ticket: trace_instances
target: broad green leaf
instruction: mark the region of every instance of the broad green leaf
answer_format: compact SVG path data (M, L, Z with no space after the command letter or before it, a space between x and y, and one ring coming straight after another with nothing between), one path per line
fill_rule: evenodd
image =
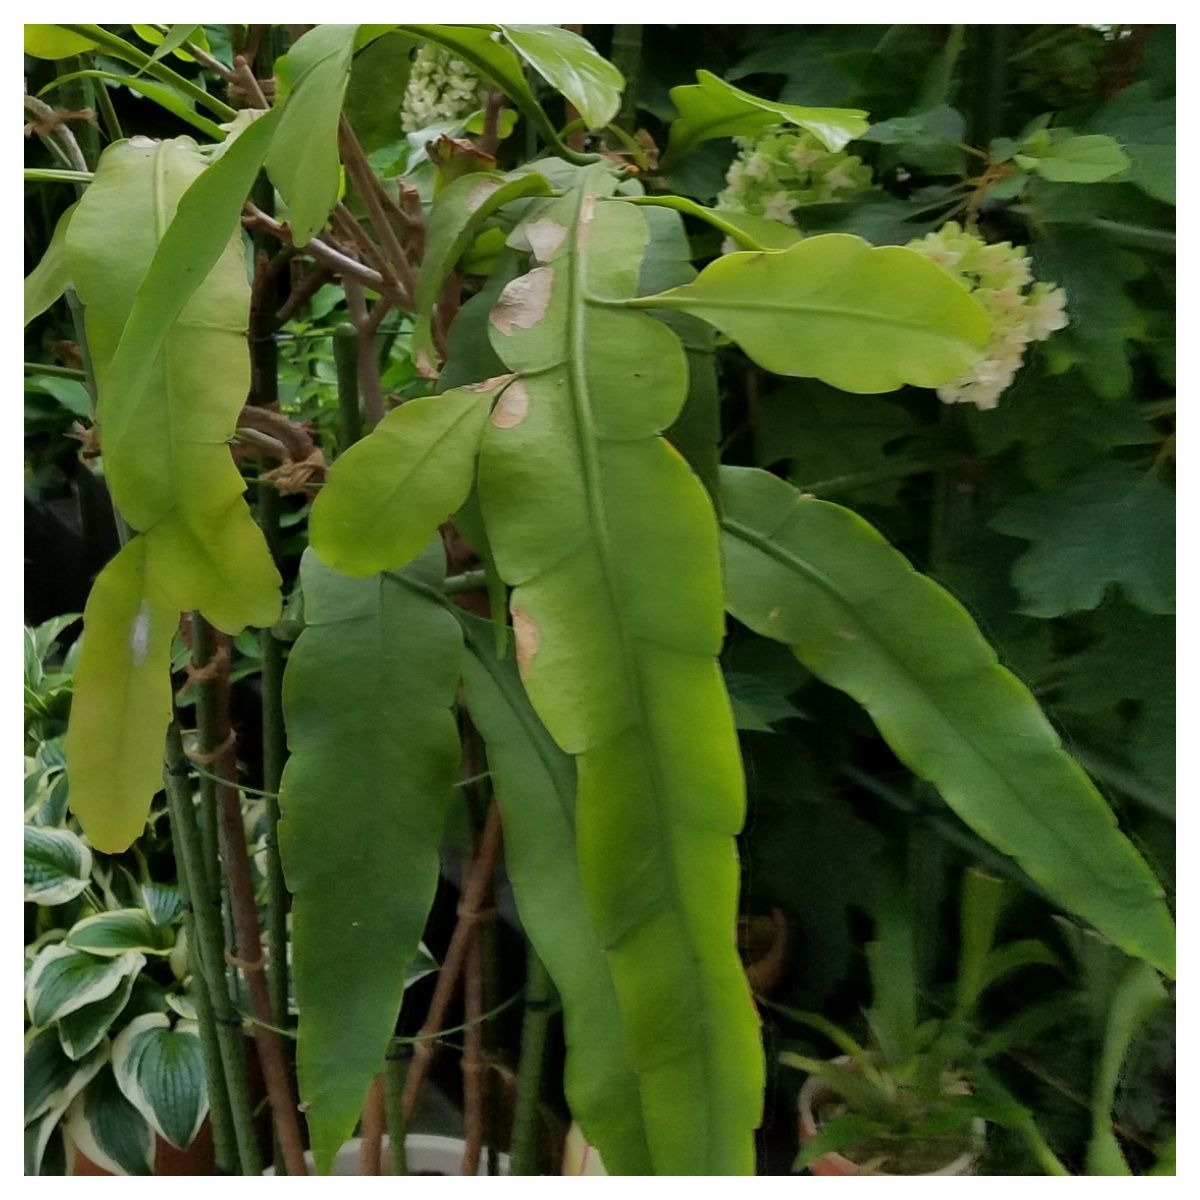
M469 249L484 222L510 201L533 195L547 196L552 190L545 178L534 171L508 178L497 173L475 172L452 181L436 197L429 214L424 253L419 272L415 299L417 314L412 343L414 360L432 371L435 354L432 339L432 320L438 296L458 261Z
M192 103L169 86L137 76L129 76L116 72L94 69L88 69L59 76L38 94L43 95L76 79L87 78L116 83L150 100L181 120L199 130L215 141L222 141L227 133L217 123L195 111Z
M137 537L118 553L93 583L84 614L86 634L77 670L65 748L71 775L70 804L92 846L105 853L120 853L143 833L152 798L161 789L164 739L172 710L170 651L179 613L148 577L145 538Z
M87 887L92 867L92 855L88 846L70 830L34 826L26 824L24 828L24 901L46 906L63 904L77 896Z
M903 247L874 247L852 235L829 234L808 238L785 251L766 253L740 252L724 256L703 269L696 282L632 302L638 307L670 308L698 315L732 339L759 365L775 374L814 377L848 392L873 393L894 390L904 384L935 388L971 367L989 337L989 320L981 306L940 267Z
M77 1094L109 1059L109 1047L105 1042L82 1061L72 1061L62 1051L57 1034L53 1028L29 1030L25 1035L24 1048L24 1121L26 1125L47 1114L54 1114L55 1121L63 1113Z
M26 979L25 1000L31 1023L39 1029L87 1005L103 999L112 994L126 977L139 971L145 962L144 956L135 952L117 957L101 958L72 948L62 943L57 943L40 950Z
M170 931L156 925L147 912L139 908L126 908L98 913L78 921L68 933L66 940L68 946L102 957L115 957L132 950L154 955L168 955L175 941Z
M1154 970L1144 963L1130 965L1113 994L1092 1092L1092 1133L1086 1153L1087 1175L1130 1175L1130 1170L1112 1129L1112 1112L1122 1068L1132 1043L1146 1020L1169 999L1167 992Z
M488 766L503 822L505 867L515 895L522 924L562 998L567 1051L564 1086L571 1110L589 1144L598 1148L611 1175L652 1173L637 1078L622 1050L624 1038L613 978L602 946L589 920L575 844L576 773L573 761L556 746L530 705L511 657L501 662L494 656L490 624L463 613L468 648L464 679L468 709L486 745Z
M303 247L319 232L337 202L341 167L338 143L338 126L359 30L359 25L320 24L309 30L289 49L286 60L291 79L291 88L283 104L279 127L266 158L266 170L288 207L288 221L294 245Z
M869 125L866 112L857 109L817 108L774 102L757 97L730 84L708 71L698 70L696 84L671 88L670 97L679 115L671 124L664 168L668 171L702 142L719 137L751 136L772 125L795 125L813 134L831 151L837 151L866 131Z
M105 1037L113 1023L125 1009L138 977L138 971L132 971L125 975L115 990L107 996L68 1013L56 1023L59 1039L64 1052L74 1061L83 1058L96 1048Z
M757 1021L731 933L737 909L738 872L733 840L744 816L743 782L732 716L715 658L723 633L717 528L710 500L682 457L657 435L679 415L687 388L684 350L666 326L622 305L635 291L648 232L635 206L601 202L616 183L604 165L584 171L579 187L535 217L567 230L552 255L505 287L490 315L492 343L509 369L522 373L485 429L480 464L480 500L498 570L509 585L518 664L533 707L558 745L577 760L580 875L595 928L610 962L632 1067L638 1074L654 1173L752 1174L754 1129L760 1117L763 1068Z
M133 1020L112 1043L112 1070L118 1086L125 1097L165 1140L178 1149L186 1149L193 1142L208 1111L208 1095L198 1028L192 1022L180 1021L172 1029L169 1017L162 1013L148 1013Z
M188 138L155 143L142 138L114 144L102 156L95 180L79 204L67 236L67 257L86 316L90 350L97 379L99 420L107 479L120 512L134 529L145 532L148 572L179 610L198 609L219 628L234 633L247 624L270 626L279 616L279 578L263 537L241 499L245 486L227 447L249 386L249 352L245 336L250 300L239 215L272 133L273 114L252 123L211 167Z
M353 1131L372 1079L381 1068L437 885L444 820L461 755L452 707L461 669L461 630L439 601L445 561L439 538L406 572L352 580L324 567L310 550L301 562L306 626L290 653L284 680L284 707L291 755L281 785L279 841L288 888L292 894L294 986L299 1011L298 1078L318 1173L329 1173L335 1153Z
M359 577L408 564L419 554L436 531L465 501L473 485L480 437L493 402L512 381L511 375L437 395L412 399L390 412L371 434L354 445L335 461L313 508L309 524L312 548L326 565L345 574Z
M78 1149L97 1165L117 1175L146 1176L153 1174L155 1138L153 1129L121 1092L110 1067L105 1066L86 1089L76 1097L67 1113L65 1126L67 1134Z
M1118 141L1130 160L1128 172L1112 180L1128 179L1153 198L1174 205L1176 194L1176 105L1174 99L1155 99L1149 81L1143 81L1126 88L1102 107L1087 123L1087 132L1107 134Z
M667 194L653 195L626 197L628 203L657 207L665 207L703 220L738 243L744 250L761 251L784 250L799 242L804 236L799 229L770 219L752 214L708 208L685 197Z
M1113 138L1098 134L1055 138L1049 130L1041 129L1025 140L1020 152L1013 157L1017 165L1052 182L1063 183L1096 183L1119 174L1131 166L1128 158Z
M964 609L932 581L920 575L870 526L841 506L803 497L783 481L759 471L723 468L727 605L731 614L757 632L784 642L815 675L862 703L897 756L916 774L936 785L946 802L977 834L1014 859L1036 883L1128 952L1172 972L1175 930L1153 873L1118 828L1115 816L1086 775L1065 752L1056 733L1024 686L1002 667Z
M1048 617L1097 608L1110 585L1119 584L1129 600L1149 613L1174 613L1175 500L1171 491L1150 474L1118 461L1108 460L1057 488L1021 496L1004 506L989 524L998 531L1033 543L1013 568L1013 578L1025 602L1023 611L1033 616Z
M71 281L65 253L65 239L71 218L77 206L73 203L59 218L50 242L41 259L24 281L24 322L26 326L58 300Z
M619 109L625 81L620 71L596 52L590 43L576 33L557 25L499 25L500 30L522 58L573 105L589 129L599 129L611 122Z
M24 24L24 53L32 57L50 60L59 60L91 52L96 48L96 43L89 38L67 30L60 25Z

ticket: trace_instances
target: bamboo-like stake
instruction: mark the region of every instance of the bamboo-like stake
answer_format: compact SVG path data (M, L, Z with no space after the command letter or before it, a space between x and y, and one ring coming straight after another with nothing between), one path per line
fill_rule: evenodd
M361 1175L377 1176L382 1174L382 1142L386 1124L385 1109L385 1099L382 1076L377 1074L372 1082L364 1109L362 1120L361 1155Z
M408 1174L406 1148L407 1124L403 1111L403 1096L406 1072L405 1059L399 1056L399 1048L394 1048L388 1055L384 1076L387 1128L393 1175L404 1175Z
M293 1098L279 1036L273 1027L271 999L266 982L260 930L239 794L235 785L215 783L223 854L221 858L228 887L235 934L236 964L243 972L255 1021L254 1034L280 1148L289 1174L307 1175L296 1102ZM230 782L238 779L234 737L229 718L229 659L226 645L210 658L198 664L199 681L197 707L201 717L201 751L196 760L211 764L211 773ZM198 642L208 641L214 633L198 613L192 619Z
M205 866L200 831L187 779L187 762L178 725L172 721L167 733L165 782L170 814L172 838L179 870L179 881L189 916L189 949L193 951L201 987L208 999L221 1066L220 1076L208 1076L214 1096L218 1093L218 1080L225 1091L242 1175L261 1175L262 1165L249 1094L241 1022L234 1011L224 977L225 942L218 907L212 900L216 887ZM218 1131L214 1116L214 1139Z
M553 990L549 975L531 944L528 949L526 994L517 1081L517 1088L511 1149L511 1173L515 1175L540 1175L540 1138L539 1105Z

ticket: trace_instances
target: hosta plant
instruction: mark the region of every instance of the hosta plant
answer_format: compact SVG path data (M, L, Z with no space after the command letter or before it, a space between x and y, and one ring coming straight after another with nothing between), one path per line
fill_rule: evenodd
M119 854L139 836L165 777L173 834L199 930L218 1159L228 1171L262 1168L239 1105L241 1064L217 1035L230 1002L220 956L231 953L243 970L283 1168L325 1172L362 1117L368 1147L387 1119L398 1143L459 977L465 978L465 1055L480 1064L482 920L500 844L532 958L513 1147L517 1170L533 1171L549 977L563 1004L566 1102L613 1174L752 1174L765 1085L759 1022L734 944L746 785L731 700L718 662L729 617L788 648L815 677L861 703L899 760L1059 906L1160 971L1173 972L1173 926L1157 879L1025 686L1001 664L966 610L855 513L759 470L720 463L720 361L837 390L848 407L900 389L939 389L970 372L993 338L988 309L953 275L915 249L840 232L804 235L760 212L712 210L666 185L699 146L785 127L832 156L870 129L864 110L769 101L706 72L677 89L660 169L618 117L624 78L581 37L559 26L418 24L245 31L239 60L224 60L199 25L164 28L152 54L106 26L33 26L31 54L102 56L133 68L97 80L146 92L191 126L177 137L118 136L81 168L60 125L43 134L73 165L40 176L81 192L26 286L28 318L71 289L95 401L94 436L120 522L123 546L92 586L66 744L73 810L95 850ZM466 793L471 820L460 915L406 1084L395 1044L405 983L438 890L446 825ZM263 909L257 909L237 789L238 755L229 702L229 638L261 629ZM333 333L337 437L279 411L281 341ZM189 612L197 736L184 743L172 696L172 634ZM279 333L333 279L346 294L337 328ZM1069 143L1029 137L1020 170L1069 155ZM733 240L730 253L693 252L684 218ZM285 1042L289 968L297 1010L294 1097ZM186 52L229 86L205 89L171 55ZM308 545L295 572L282 537L306 516ZM406 133L418 108L462 124ZM474 1174L483 1134L471 1124L463 1169ZM188 760L207 784L192 808ZM219 860L200 835L221 826ZM438 78L457 90L432 104ZM219 927L222 889L233 931Z

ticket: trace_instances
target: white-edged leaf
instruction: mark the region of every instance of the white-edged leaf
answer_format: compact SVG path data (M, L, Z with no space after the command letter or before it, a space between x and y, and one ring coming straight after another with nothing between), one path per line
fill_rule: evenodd
M169 926L183 913L183 903L177 886L150 882L142 885L141 890L145 907L153 922L159 926Z
M114 1041L112 1049L113 1071L122 1093L165 1140L180 1149L186 1149L196 1137L208 1109L208 1099L198 1027L190 1021L180 1021L173 1029L165 1013L149 1013L132 1021Z
M198 1015L196 1007L190 995L178 992L166 993L166 1002L169 1008L179 1016L188 1021L198 1021Z
M110 995L67 1014L56 1025L61 1046L69 1058L76 1061L83 1059L103 1040L112 1024L124 1009L129 1000L132 989L138 977L136 972L131 972L122 979L118 986Z
M152 1174L155 1145L154 1130L121 1092L110 1067L105 1067L88 1087L75 1098L66 1115L65 1130L71 1141L92 1162L115 1175L145 1176Z
M24 1050L24 1121L26 1125L48 1113L56 1112L62 1114L75 1096L109 1058L109 1044L104 1042L82 1061L73 1061L64 1054L55 1029L29 1030L25 1037Z
M31 1023L38 1028L42 1028L83 1007L111 995L127 975L136 973L145 963L144 955L135 952L112 958L101 958L64 944L56 944L42 950L33 963L26 982L25 997Z
M63 904L79 895L87 886L93 863L92 854L88 846L70 830L28 825L24 826L24 901L46 906Z
M92 915L76 923L69 932L66 940L69 947L102 957L116 957L132 951L155 955L168 955L174 943L173 934L167 929L157 925L145 910L138 908L124 908Z

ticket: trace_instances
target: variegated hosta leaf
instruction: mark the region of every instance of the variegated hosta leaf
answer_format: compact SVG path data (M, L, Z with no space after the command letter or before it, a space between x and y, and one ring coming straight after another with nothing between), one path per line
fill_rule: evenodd
M874 393L894 390L905 384L934 388L972 367L987 341L991 324L982 306L940 267L910 249L894 246L874 247L862 239L848 234L827 234L804 239L787 250L764 253L738 252L721 257L708 265L694 282L636 302L636 306L680 310L705 319L738 344L755 363L776 374L817 378L847 392Z
M340 572L358 577L409 564L422 550L439 527L462 505L473 487L480 435L494 400L514 377L504 376L437 395L413 399L393 410L371 433L337 458L313 507L310 524L311 545L322 562Z
M76 674L74 694L65 746L71 773L70 804L92 846L105 853L121 853L143 832L153 796L161 789L164 740L172 709L170 649L179 614L148 576L145 537L136 537L107 565L92 585L85 612L86 635Z
M208 1111L208 1098L198 1026L182 1020L173 1027L164 1013L149 1013L135 1019L118 1036L112 1044L112 1068L117 1083L126 1098L163 1138L179 1149L186 1149L193 1142Z
M251 151L260 152L258 122L245 131L222 158L210 166L189 137L160 142L137 138L113 144L102 155L94 180L78 205L66 236L67 265L83 305L98 391L98 412L106 476L119 511L134 529L146 533L148 567L157 585L179 610L199 609L219 628L235 633L247 624L270 626L279 616L279 579L264 539L242 498L244 483L227 446L249 386L249 286L239 221L245 176L258 166ZM194 185L202 204L182 200Z
M60 943L45 948L38 954L26 981L26 1004L31 1023L36 1027L42 1028L74 1011L111 995L129 974L136 974L146 962L143 954L133 952L116 957L101 958Z
M72 1061L62 1050L57 1034L53 1028L28 1031L25 1038L24 1057L24 1121L26 1125L47 1114L62 1114L77 1094L109 1059L109 1046L105 1041L81 1061Z
M1114 814L1082 769L1070 757L1031 693L1002 666L966 611L933 581L921 575L869 525L846 508L803 496L784 481L759 470L722 468L728 611L756 632L786 643L813 674L862 703L897 756L916 774L936 785L946 802L980 836L1015 859L1032 880L1122 948L1168 973L1174 972L1174 927L1154 873L1119 829Z
M119 983L116 989L107 996L75 1010L60 1018L56 1025L62 1050L73 1060L84 1058L102 1041L113 1023L125 1009L138 976L137 971L130 971Z
M132 908L104 912L84 918L75 924L67 935L66 944L75 949L84 950L93 955L104 957L116 957L132 950L153 955L168 955L175 940L171 931L156 924L145 910Z
M92 867L92 855L88 846L70 830L24 825L24 901L47 906L63 904L79 895L87 886Z
M177 886L151 882L141 885L142 898L145 909L155 924L161 926L169 926L183 916L183 901Z
M24 1127L24 1174L28 1177L47 1175L64 1175L66 1171L64 1141L62 1137L61 1120L62 1112L53 1110Z
M545 234L558 225L565 236L539 241L538 265L508 285L490 315L492 345L519 380L507 389L484 434L479 499L500 574L514 587L511 604L519 667L532 704L558 746L576 757L578 854L591 917L613 973L629 1060L639 1078L651 1161L655 1174L737 1174L754 1172L753 1132L761 1113L763 1064L757 1019L733 941L739 875L733 838L744 820L744 785L732 715L716 660L724 630L717 526L710 500L683 458L658 436L680 413L687 385L683 348L665 325L623 306L636 291L648 230L639 208L604 200L616 182L601 164L583 173L578 187L536 214Z
M307 624L288 657L283 696L290 752L281 787L279 841L287 883L292 896L294 988L299 1010L297 1061L299 1084L318 1172L328 1173L339 1146L351 1135L374 1075L381 1069L437 884L444 818L461 754L452 706L461 668L461 630L437 598L445 570L441 538L437 538L406 572L353 579L329 570L309 550L300 567Z
M515 895L522 924L562 998L567 1053L564 1084L570 1110L591 1144L602 1147L612 1174L648 1175L652 1172L637 1076L624 1053L618 998L605 953L590 922L575 847L575 768L573 760L556 746L531 707L511 657L501 662L494 655L491 624L463 613L468 648L463 679L471 718L486 743L488 765L503 821L505 867Z
M123 1095L109 1066L105 1066L87 1088L74 1099L66 1116L65 1129L72 1142L92 1162L115 1175L144 1176L152 1174L155 1148L154 1130L141 1114Z

